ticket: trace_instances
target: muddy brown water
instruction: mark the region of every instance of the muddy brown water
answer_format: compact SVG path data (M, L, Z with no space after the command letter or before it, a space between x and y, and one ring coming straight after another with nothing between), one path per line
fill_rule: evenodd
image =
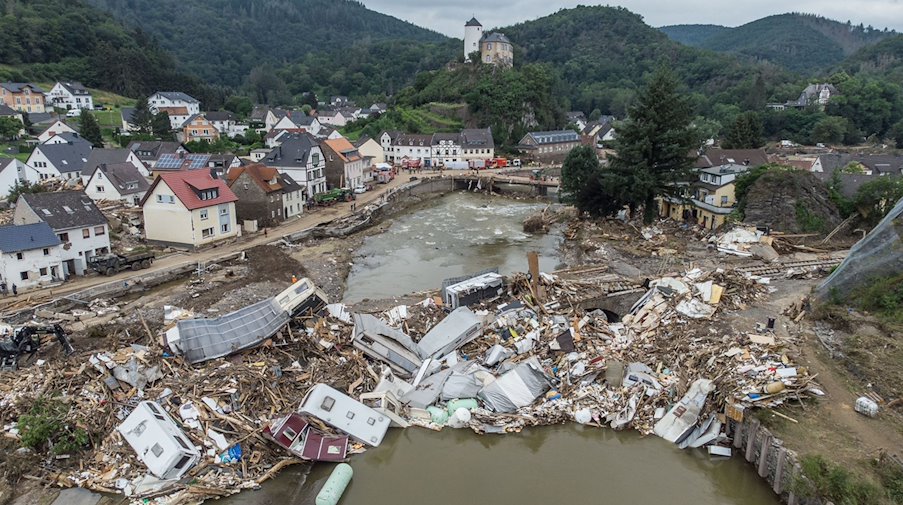
M366 299L381 299L421 291L439 289L444 279L475 273L490 268L498 268L502 274L527 270L526 252L538 251L540 255L540 268L545 271L554 271L560 262L558 250L563 237L559 229L545 234L528 234L523 231L523 220L528 216L545 208L548 204L534 201L518 201L474 193L456 192L442 197L394 220L384 233L367 237L353 258L353 265L346 282L344 303L354 303Z
M349 459L355 474L339 505L391 505L414 504L445 505L479 504L512 505L584 504L591 505L621 504L650 505L778 505L778 501L770 489L740 457L714 460L700 450L681 451L657 437L642 437L635 433L571 425L527 429L518 434L496 435L477 435L469 430L445 429L438 433L421 428L391 429L380 446ZM218 502L224 505L311 505L334 467L320 462L312 467L297 466L285 471L258 491L249 491Z
M682 451L657 437L574 425L531 428L517 434L478 435L467 429L435 432L419 428L391 429L380 446L349 458L355 474L341 501L341 505L463 504L526 505L536 504L777 505L777 498L742 458L712 459L702 450ZM547 204L496 199L482 195L454 193L394 220L385 233L367 238L358 253L348 279L345 302L352 302L367 298L378 299L439 287L443 279L496 266L504 273L526 270L526 251L539 250L542 270L549 271L558 266L561 234L532 235L522 232L522 220ZM227 505L311 505L334 467L330 464L292 466L257 491L248 491L218 502Z

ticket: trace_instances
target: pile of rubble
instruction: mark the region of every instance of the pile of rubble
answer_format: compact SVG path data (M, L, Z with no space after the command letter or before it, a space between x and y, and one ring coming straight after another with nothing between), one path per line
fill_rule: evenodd
M757 328L733 329L717 320L725 312L742 310L767 291L760 279L721 269L707 273L698 269L653 280L623 318L601 310L585 311L577 304L599 288L542 273L535 280L521 273L504 284L491 273L443 290L441 295L379 314L351 314L343 304L328 305L322 318L307 311L242 353L188 364L166 340L109 352L96 352L0 375L0 418L7 436L19 436L18 418L41 396L54 396L69 406L70 421L90 434L93 446L76 459L47 458L42 478L54 485L83 487L166 503L185 503L256 487L287 465L301 462L305 448L295 446L292 437L278 441L293 420L327 440L350 435L349 455L381 442L382 434L362 436L350 422L338 423L330 415L334 401L347 402L339 408L376 413L373 425L384 432L387 426L468 427L479 433L515 433L525 427L569 422L654 433L685 448L716 444L715 454L723 454L724 423L742 420L745 409L774 406L822 394L805 369L795 366L768 321ZM149 452L135 453L135 415L156 410L175 441L186 437L185 462L175 458L168 469L181 468L176 477L154 470ZM198 323L170 307L166 318L171 328ZM307 397L327 385L334 389L312 407ZM325 454L305 459L332 460Z

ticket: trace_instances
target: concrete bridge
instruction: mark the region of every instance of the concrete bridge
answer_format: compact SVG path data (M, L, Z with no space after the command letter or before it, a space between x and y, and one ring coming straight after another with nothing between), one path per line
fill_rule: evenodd
M457 174L452 177L456 189L471 189L478 186L489 191L493 191L497 186L502 184L524 186L533 188L537 194L543 196L547 195L549 188L553 188L558 189L560 185L559 179L536 179L525 176L507 175L496 173L483 173L479 174Z

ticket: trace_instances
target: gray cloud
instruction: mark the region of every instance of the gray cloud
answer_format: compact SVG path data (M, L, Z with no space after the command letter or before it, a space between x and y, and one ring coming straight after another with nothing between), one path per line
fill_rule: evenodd
M814 13L843 22L850 20L855 26L860 23L882 29L886 27L898 31L903 31L903 2L899 0L760 0L753 2L729 2L709 0L622 0L620 5L644 17L645 21L652 26L676 24L714 24L737 26L769 15L790 12ZM434 0L362 0L368 8L394 16L453 37L463 38L463 23L473 15L487 28L505 26L546 16L561 8L569 8L586 2L567 0L552 3L545 0L516 0L498 3L481 0L460 0L456 2L440 3Z

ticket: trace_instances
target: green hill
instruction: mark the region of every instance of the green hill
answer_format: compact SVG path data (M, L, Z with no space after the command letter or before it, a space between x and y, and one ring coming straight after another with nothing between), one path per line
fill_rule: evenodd
M850 73L881 78L899 83L903 81L903 35L897 35L885 39L874 45L866 47L854 54L843 63L842 67Z
M86 0L92 4L108 11L125 23L137 26L154 36L164 48L172 52L184 70L188 70L211 83L233 86L239 86L254 67L266 63L276 66L301 61L309 54L326 54L331 56L330 68L338 68L342 64L344 49L365 47L378 42L403 40L406 44L441 43L447 40L443 35L368 9L361 2L345 0ZM386 51L385 57L391 58L391 53Z
M222 95L186 73L176 70L172 57L141 32L126 29L110 15L75 0L0 0L0 30L4 35L0 40L0 61L5 65L0 71L0 79L18 81L51 81L59 79L81 80L87 86L100 88L131 97L148 94L160 89L182 89L210 105L222 100Z
M813 73L826 70L842 62L845 57L866 46L877 43L894 32L877 30L871 27L855 26L812 15L792 13L771 16L709 36L698 45L703 48L745 56L757 61L768 62L800 73Z
M683 25L673 25L660 27L659 30L666 34L673 41L686 45L694 47L698 47L706 40L720 33L731 30L731 28L719 25L703 24L685 24Z

